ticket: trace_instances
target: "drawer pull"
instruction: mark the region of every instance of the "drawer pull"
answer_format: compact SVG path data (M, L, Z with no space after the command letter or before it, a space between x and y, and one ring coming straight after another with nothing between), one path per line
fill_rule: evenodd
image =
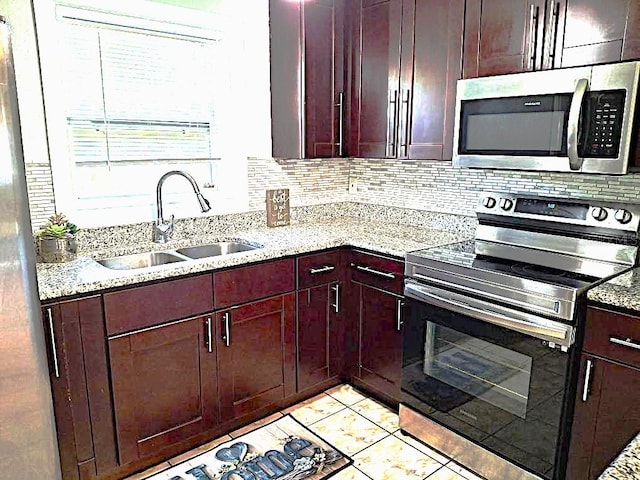
M329 272L335 270L336 267L331 265L326 265L322 267L318 267L310 268L309 271L310 274L317 274Z
M639 343L631 338L621 339L623 338L613 337L613 336L608 338L611 343L631 348L638 350L640 350L640 343Z
M360 271L368 273L386 278L390 279L394 279L396 278L395 274L390 272L386 272L374 269L368 266L364 266L351 263L350 265Z

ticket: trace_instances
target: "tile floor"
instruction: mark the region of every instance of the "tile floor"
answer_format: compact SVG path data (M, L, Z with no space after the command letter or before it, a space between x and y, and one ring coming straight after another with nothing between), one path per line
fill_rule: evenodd
M341 385L275 414L258 421L127 479L140 480L193 457L247 432L262 424L270 422L288 413L353 459L353 464L330 479L337 480L484 480L427 446L400 432L397 414L383 405L359 392L349 385Z

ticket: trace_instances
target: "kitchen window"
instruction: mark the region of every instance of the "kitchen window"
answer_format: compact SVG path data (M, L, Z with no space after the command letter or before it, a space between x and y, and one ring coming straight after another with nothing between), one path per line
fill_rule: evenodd
M221 12L203 12L146 1L136 1L116 12L108 2L86 0L70 2L51 1L35 6L50 150L57 210L67 212L82 225L118 224L152 220L155 216L155 187L160 176L170 170L185 170L193 175L216 211L242 208L246 203L246 153L237 139L242 128L234 112L235 78L247 71L236 63L246 47L231 30L234 22L221 7ZM166 205L179 216L196 216L199 210L186 183L171 179L163 190ZM223 6L232 2L211 2Z

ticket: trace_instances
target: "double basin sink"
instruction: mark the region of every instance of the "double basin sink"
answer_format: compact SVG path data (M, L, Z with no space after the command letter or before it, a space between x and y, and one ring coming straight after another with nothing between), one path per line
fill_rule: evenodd
M204 245L182 248L171 251L149 252L114 257L101 260L97 260L97 262L107 268L117 270L127 270L145 268L199 259L214 257L253 250L262 247L238 241L223 241Z

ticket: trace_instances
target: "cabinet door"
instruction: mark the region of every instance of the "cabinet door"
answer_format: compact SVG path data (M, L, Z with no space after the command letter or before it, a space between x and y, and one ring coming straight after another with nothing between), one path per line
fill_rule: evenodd
M638 2L625 0L609 0L605 2L598 0L568 0L562 52L562 67L566 67L620 61L622 57L623 45L627 28L628 6ZM639 9L635 5L630 8ZM630 30L629 35L635 35ZM628 55L631 50L627 50Z
M343 331L342 324L339 319L339 313L341 309L340 283L333 283L306 289L298 292L298 319L297 330L298 334L297 365L298 391L304 390L340 374L342 369L342 345Z
M122 463L128 463L159 452L162 448L212 428L217 422L215 342L207 340L213 336L213 316L180 321L156 328L109 339L109 346L119 454Z
M305 145L307 158L336 157L341 156L345 153L344 142L344 113L345 103L343 58L344 54L344 13L342 0L313 0L302 3L303 12L305 91Z
M399 118L399 104L400 100L399 83L402 0L360 0L353 3L354 13L353 44L354 73L352 99L352 152L354 156L370 158L396 157L398 149L397 129Z
M400 99L399 138L399 149L398 154L399 158L449 160L452 156L456 81L461 77L462 59L462 39L464 27L464 0L413 0L404 2L402 34L401 89Z
M104 322L100 296L86 299L60 303L43 308L44 329L47 337L51 384L62 472L65 479L84 479L107 473L117 466L112 418L111 393L108 378Z
M395 399L399 399L402 363L401 313L402 305L402 297L365 285L358 285L359 295L359 350L358 377L375 388Z
M465 15L464 78L529 71L540 69L542 64L542 53L544 46L545 0L467 0L467 7Z
M581 379L578 386L578 396L575 409L567 478L595 480L608 465L640 430L640 413L637 406L640 401L640 370L596 357L582 354ZM588 381L586 395L584 389L585 381Z
M216 314L218 355L219 389L221 419L223 422L234 419L261 408L275 403L291 394L295 393L295 295L290 293L222 311Z

